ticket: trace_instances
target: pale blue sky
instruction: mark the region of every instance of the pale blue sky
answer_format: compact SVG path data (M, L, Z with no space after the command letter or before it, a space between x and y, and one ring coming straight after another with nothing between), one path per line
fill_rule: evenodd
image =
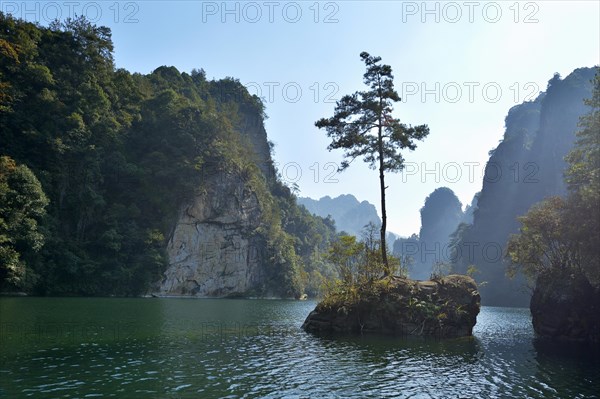
M267 115L266 127L270 139L276 143L275 159L287 180L300 185L300 195L316 198L349 193L379 206L378 175L361 162L355 162L345 173L328 176L341 159L340 152L328 153L325 133L314 128L314 120L332 115L335 104L327 101L362 89L364 66L358 57L361 50L379 56L394 69L396 87L404 101L396 106L395 115L410 124L428 123L432 133L415 151L405 156L412 174L387 176L389 230L404 235L419 231L419 210L426 196L439 186L451 187L465 205L481 187L483 169L489 153L502 137L505 117L511 106L536 96L556 71L565 76L577 67L598 65L600 61L600 10L598 1L403 2L399 1L262 1L252 2L162 1L30 2L24 7L22 2L0 1L0 10L45 23L59 12L63 18L75 11L112 28L116 66L147 74L160 65L173 65L183 72L203 67L209 78L236 77L254 93L265 98Z

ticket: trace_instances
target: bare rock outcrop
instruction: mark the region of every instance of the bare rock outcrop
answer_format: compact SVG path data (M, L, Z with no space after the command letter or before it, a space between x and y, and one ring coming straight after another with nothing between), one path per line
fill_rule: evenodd
M350 299L339 297L323 301L308 316L302 327L306 331L317 333L342 333L346 334L377 333L396 335L416 335L446 337L471 336L480 308L480 296L475 282L471 277L459 275L452 275L431 281L419 281L395 277L376 282L367 290L359 291L358 299Z
M582 273L561 270L553 273L547 273L538 277L531 301L530 306L533 327L539 338L564 341L574 341L600 343L600 288L594 287Z
M186 206L182 209L167 247L170 262L157 294L163 296L179 296L218 297L244 295L253 290L260 282L260 240L254 233L261 221L262 213L256 194L249 186L241 175L229 172L218 172L206 177L205 188Z

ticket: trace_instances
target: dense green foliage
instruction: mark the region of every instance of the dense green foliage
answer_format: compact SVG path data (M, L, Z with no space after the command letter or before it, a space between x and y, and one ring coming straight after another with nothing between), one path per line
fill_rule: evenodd
M327 280L325 296L323 303L329 303L341 301L354 302L362 296L367 296L379 291L390 282L392 277L407 277L407 271L405 265L401 264L400 260L388 252L388 264L386 265L381 254L381 242L377 232L379 230L377 225L370 223L364 227L360 241L354 236L346 235L342 233L332 243L329 249L328 258L335 267L340 278L331 279Z
M558 197L549 198L536 205L524 216L519 218L521 225L520 233L512 236L508 244L508 253L511 263L510 274L521 271L532 280L553 275L563 279L564 274L583 275L594 287L600 287L600 105L600 74L596 74L592 99L586 100L586 104L591 107L591 111L580 119L581 130L577 133L577 139L574 149L567 155L568 166L565 177L568 187L568 195L565 199Z
M526 281L521 276L511 280L506 275L507 263L503 255L510 235L519 232L518 216L525 214L532 205L550 196L565 196L568 190L562 177L568 166L564 158L574 146L579 118L590 110L583 100L590 97L595 68L579 68L561 80L557 74L549 81L546 92L540 94L535 100L512 107L505 120L506 127L503 139L490 155L485 171L482 188L473 217L473 222L462 226L455 233L452 241L455 246L451 249L454 272L465 273L472 264L480 271L477 278L489 282L481 290L483 304L502 306L528 306L531 293L524 289Z
M293 296L298 297L302 292L312 297L322 296L326 281L337 278L338 274L332 263L327 260L327 255L330 244L336 239L336 230L334 221L330 218L323 218L310 214L304 207L296 205L296 198L289 194L289 190L284 187L286 194L274 194L281 214L281 223L285 234L271 235L272 239L287 236L291 243L296 262L290 274L292 283L287 286L288 291L285 296ZM280 281L275 280L275 284L281 284ZM277 262L273 263L277 268ZM279 271L284 270L280 266Z
M345 158L351 159L342 162L340 170L346 169L355 158L362 157L371 168L379 171L381 206L380 246L383 263L389 268L386 244L386 232L387 222L385 192L385 172L400 172L404 167L404 159L401 153L403 149L415 150L416 146L415 141L424 139L429 133L428 125L408 126L392 116L393 104L401 100L394 87L391 65L380 65L381 57L370 56L366 51L359 55L367 67L362 79L370 90L356 92L351 95L345 95L337 102L333 117L320 119L314 124L319 128L324 128L332 141L327 149L343 149Z
M208 82L202 69L183 74L173 67L160 67L149 75L133 74L114 67L110 29L95 26L81 18L45 28L0 14L0 153L28 167L37 177L50 201L43 227L46 243L36 257L27 258L27 268L38 277L35 281L0 280L11 288L49 294L94 295L134 295L146 292L151 284L159 280L167 264L165 248L180 209L202 187L206 174L232 171L243 176L260 201L265 218L257 232L271 257L265 273L272 286L264 288L283 295L302 292L305 286L315 287L321 270L311 262L323 252L334 233L333 222L314 217L297 206L290 190L279 182L271 160L263 123L264 105L234 78Z
M38 230L38 221L43 217L48 200L43 191L41 185L33 173L24 165L16 165L12 159L6 156L0 156L0 281L6 281L10 284L15 285L25 284L26 280L34 280L35 276L27 275L25 264L26 260L31 258L43 245L44 237Z

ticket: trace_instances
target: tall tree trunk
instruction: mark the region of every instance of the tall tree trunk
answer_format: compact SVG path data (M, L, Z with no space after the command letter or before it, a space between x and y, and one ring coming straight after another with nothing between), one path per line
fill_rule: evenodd
M381 119L378 130L379 161L379 173L380 183L381 203L382 213L381 238L380 249L381 247L382 259L385 267L384 276L389 275L389 268L387 256L386 243L386 232L387 220L385 200L385 191L386 189L384 179L383 139L382 134L382 130Z

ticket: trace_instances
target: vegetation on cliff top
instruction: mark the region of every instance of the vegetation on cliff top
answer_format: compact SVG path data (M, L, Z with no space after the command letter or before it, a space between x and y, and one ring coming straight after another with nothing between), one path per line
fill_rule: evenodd
M37 244L25 245L15 223L2 214L0 288L56 295L136 295L146 292L150 284L159 280L167 264L165 248L181 206L201 188L206 174L233 171L245 177L248 185L259 197L266 218L258 232L272 263L265 273L269 285L263 289L273 295L296 296L306 289L316 291L324 275L332 274L330 265L318 260L335 233L332 220L315 217L298 207L290 190L281 183L273 166L263 125L264 109L262 102L235 79L207 80L202 69L182 74L176 68L163 66L146 75L116 69L112 57L113 46L109 28L94 26L82 18L54 24L47 28L0 14L0 153L4 169L14 161L18 171L32 182L39 179L41 190L31 190L29 200L39 204L34 218L26 217L31 234L35 234ZM39 209L47 196L49 203L44 217ZM46 245L39 249L43 236Z
M381 255L381 241L376 235L377 225L369 224L363 230L362 240L358 241L355 236L340 235L331 245L329 249L328 258L337 269L337 274L341 278L327 281L325 295L322 303L353 303L359 300L361 296L368 295L372 292L379 290L386 280L383 275L398 275L406 277L406 270L400 265L400 260L388 253L388 265L386 266Z
M377 226L371 224L364 227L361 241L357 241L356 237L341 235L338 240L333 242L329 251L329 258L337 268L340 278L327 283L326 295L304 323L304 328L309 331L320 332L375 332L397 334L450 336L469 335L479 311L479 299L476 282L467 276L440 276L432 277L432 281L418 281L407 279L407 268L401 264L398 258L388 254L388 267L382 260Z
M388 276L358 285L347 286L345 290L339 290L327 296L307 318L303 325L304 330L320 333L342 332L347 333L361 333L370 332L400 335L425 335L442 337L471 335L480 307L480 299L475 281L469 276L451 275L428 281L417 281L397 276Z

